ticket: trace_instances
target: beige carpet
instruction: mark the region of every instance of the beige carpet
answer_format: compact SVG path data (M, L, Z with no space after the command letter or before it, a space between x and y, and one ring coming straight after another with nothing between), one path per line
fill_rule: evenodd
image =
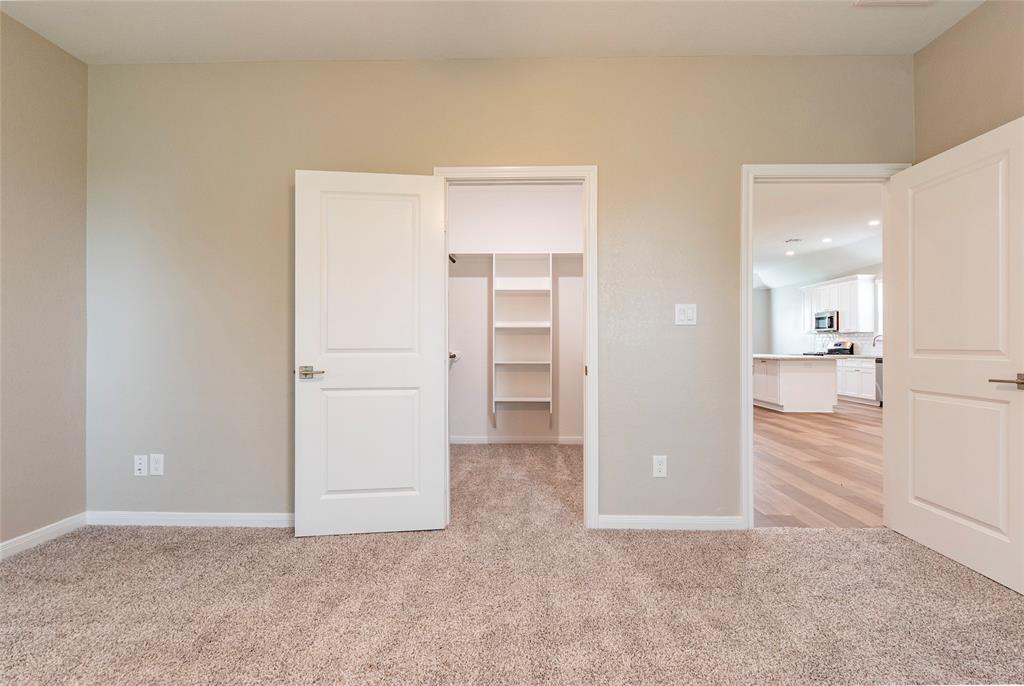
M284 530L89 527L0 564L0 683L175 683L678 684L1024 682L1024 598L884 529L833 530L781 529L734 533L596 532L581 528L581 455L575 448L507 446L453 448L453 521L448 531L295 540Z

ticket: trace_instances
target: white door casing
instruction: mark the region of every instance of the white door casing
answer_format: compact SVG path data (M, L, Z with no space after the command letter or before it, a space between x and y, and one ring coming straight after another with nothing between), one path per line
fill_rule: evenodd
M886 523L891 528L1015 590L1024 592L1024 391L1011 384L990 383L989 379L1013 379L1024 370L1024 177L1024 119L1016 120L895 175L889 185L884 237L884 280L886 284L884 442Z
M295 535L300 536L445 528L447 521L447 418L446 261L443 180L437 177L310 171L295 172ZM307 365L322 374L302 379L298 367Z

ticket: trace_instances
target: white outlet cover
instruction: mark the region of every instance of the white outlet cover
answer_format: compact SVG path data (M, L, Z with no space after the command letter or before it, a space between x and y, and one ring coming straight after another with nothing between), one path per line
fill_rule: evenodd
M149 459L148 455L142 454L144 455L135 455L133 459L133 474L136 476L148 476L148 463Z
M667 477L667 456L663 455L653 455L653 477L658 478L663 478Z
M149 454L149 469L150 475L159 476L164 475L164 454Z

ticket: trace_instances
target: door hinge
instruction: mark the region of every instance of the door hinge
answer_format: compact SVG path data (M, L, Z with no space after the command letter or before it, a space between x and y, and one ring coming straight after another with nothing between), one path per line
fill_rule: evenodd
M588 367L586 364L584 367L584 373L586 377L588 374Z

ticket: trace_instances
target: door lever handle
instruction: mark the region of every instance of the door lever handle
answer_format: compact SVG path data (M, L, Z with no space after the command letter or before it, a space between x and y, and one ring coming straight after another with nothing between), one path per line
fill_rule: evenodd
M316 376L325 374L325 371L321 370L316 370L311 366L300 366L298 369L300 379L311 379L316 377Z
M1019 373L1016 375L1016 379L989 379L989 383L1000 383L1015 384L1018 390L1024 390L1024 373Z

